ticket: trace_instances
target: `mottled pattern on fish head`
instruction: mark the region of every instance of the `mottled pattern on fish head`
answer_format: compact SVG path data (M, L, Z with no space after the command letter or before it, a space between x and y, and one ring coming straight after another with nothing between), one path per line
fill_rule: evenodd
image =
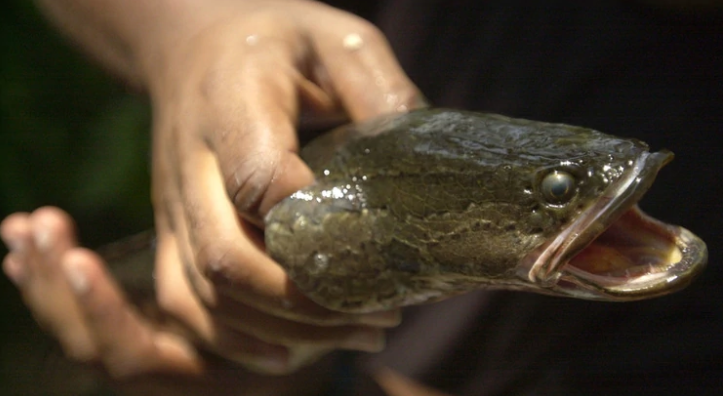
M267 242L270 254L288 270L292 278L314 299L339 302L334 308L345 310L364 306L376 309L434 299L450 289L464 291L481 282L501 281L516 282L515 266L524 257L560 231L630 167L638 154L648 148L641 142L625 140L583 128L514 119L496 115L434 109L381 118L364 124L342 128L312 142L301 154L316 173L316 184L295 194L272 210L267 220Z
M464 161L478 161L482 168L495 169L490 189L478 191L484 199L518 203L522 216L519 220L530 234L541 232L546 238L560 231L561 227L573 220L585 209L601 198L605 190L633 167L636 159L649 149L645 143L632 139L624 139L589 129L561 124L535 122L487 114L484 120L474 120L482 125L468 125L469 133L464 133L465 141L451 132L447 140L458 140L466 153Z

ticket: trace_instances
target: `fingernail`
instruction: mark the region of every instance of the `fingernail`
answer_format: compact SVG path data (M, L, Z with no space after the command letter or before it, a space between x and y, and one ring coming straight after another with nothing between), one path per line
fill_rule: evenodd
M395 327L400 324L402 319L400 310L391 310L393 311L373 312L375 313L364 314L360 316L360 323L372 326L381 327Z
M77 260L71 257L70 259L67 258L63 260L62 266L67 280L73 292L79 295L86 293L90 287L86 273L83 271L82 266Z
M33 231L33 235L36 247L41 251L48 251L51 246L53 241L52 235L49 228L41 225L36 225Z
M376 329L365 329L353 333L343 344L346 348L369 352L379 352L385 347L385 336L383 331Z
M5 263L4 261L3 269L6 275L14 284L19 286L23 284L26 276L26 272L24 267L20 260L16 257L11 256L6 258Z

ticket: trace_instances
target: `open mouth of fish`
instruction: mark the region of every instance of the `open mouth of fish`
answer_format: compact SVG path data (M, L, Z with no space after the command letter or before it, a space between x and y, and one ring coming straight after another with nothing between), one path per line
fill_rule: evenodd
M556 294L563 294L579 298L623 301L648 298L676 291L686 286L703 268L707 260L707 249L705 243L689 231L681 227L667 224L647 215L640 210L637 203L649 188L659 170L674 157L670 152L645 153L637 158L633 167L605 191L601 198L589 207L556 237L528 256L520 268L522 277L549 289Z

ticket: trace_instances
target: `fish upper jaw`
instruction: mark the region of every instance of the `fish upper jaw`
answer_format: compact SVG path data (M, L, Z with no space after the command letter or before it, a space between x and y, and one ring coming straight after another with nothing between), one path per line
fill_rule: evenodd
M649 188L658 172L673 157L671 152L644 153L635 160L632 167L619 179L607 188L601 197L553 239L525 257L518 267L518 276L527 282L538 286L548 293L578 298L615 301L635 300L649 298L673 292L686 286L705 266L707 259L707 249L703 241L686 229L661 222L645 214L637 207L637 203Z

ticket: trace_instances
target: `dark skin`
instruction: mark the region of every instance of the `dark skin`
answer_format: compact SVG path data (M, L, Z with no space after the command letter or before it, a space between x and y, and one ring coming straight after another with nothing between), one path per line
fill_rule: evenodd
M218 305L213 296L233 296L233 290L251 290L242 296L228 297L240 311L251 308L270 317L296 314L289 321L317 326L320 317L348 326L385 328L392 319L340 316L320 310L287 287L284 276L256 244L258 232L252 227L274 202L312 180L295 154L296 138L293 126L301 113L331 116L347 113L356 120L383 112L403 110L417 105L419 94L398 67L382 38L368 24L348 15L314 3L298 1L237 2L209 1L164 2L59 0L54 2L37 0L53 21L98 61L127 82L149 93L155 106L154 201L163 247L158 261L160 301L167 312L185 324L187 331L174 332L156 326L129 307L104 271L104 263L92 253L76 246L70 221L63 213L46 209L10 216L2 226L2 236L12 250L3 263L6 274L16 283L36 318L60 340L69 356L97 364L125 384L154 386L154 393L189 394L195 383L202 392L207 384L248 394L250 388L262 395L261 377L245 376L232 384L208 373L211 362L197 353L198 346L231 352L240 364L276 372L292 372L291 355L303 357L299 345L309 344L308 333L265 341L253 336L268 333L213 319L239 313L228 305ZM334 337L312 347L320 353L344 343ZM222 275L241 288L225 287L211 268L221 268ZM278 26L291 27L290 41L277 40ZM378 374L379 383L405 383L397 377ZM284 309L283 299L297 303L292 313ZM212 266L213 256L226 258L226 265ZM363 45L356 49L353 33L361 33ZM103 336L99 331L110 328L118 337ZM293 377L287 376L271 385L281 386ZM323 27L336 32L313 35ZM183 261L197 272L183 272ZM243 170L259 169L243 178ZM192 288L186 274L196 279ZM218 336L229 333L234 341Z
M399 324L399 311L358 315L337 313L315 305L292 286L283 270L266 255L261 241L260 220L277 201L314 181L312 173L299 157L296 127L300 119L326 120L346 117L354 121L423 105L422 96L400 68L382 34L366 21L319 3L301 0L277 1L103 1L67 0L37 2L50 19L96 60L132 86L149 94L153 107L153 200L158 240L156 275L158 304L177 326L160 326L133 309L106 271L106 264L97 254L78 246L71 218L58 208L41 208L32 213L16 213L3 220L1 234L10 251L3 263L4 272L15 283L38 322L59 340L68 357L99 366L112 378L127 385L154 384L174 395L175 390L188 395L188 381L198 384L214 383L232 392L265 394L265 382L276 395L289 388L314 390L318 383L304 387L292 386L302 375L266 381L253 373L291 374L336 349L377 351L384 347L384 329ZM231 385L211 370L217 364L199 350L223 356L239 365ZM186 381L167 380L181 375Z
M107 271L105 261L94 252L77 246L72 220L68 214L57 208L45 207L30 213L16 213L4 220L0 229L3 239L13 250L4 259L3 268L7 276L17 285L38 323L57 338L67 357L97 369L117 390L130 395L145 394L171 396L178 395L312 395L326 388L335 363L333 354L285 376L257 374L231 362L221 360L202 352L189 340L190 334L158 323L142 314L126 300L122 291ZM383 390L392 396L443 396L447 395L416 382L391 369L382 367L371 374ZM262 358L267 351L258 350L256 356Z

